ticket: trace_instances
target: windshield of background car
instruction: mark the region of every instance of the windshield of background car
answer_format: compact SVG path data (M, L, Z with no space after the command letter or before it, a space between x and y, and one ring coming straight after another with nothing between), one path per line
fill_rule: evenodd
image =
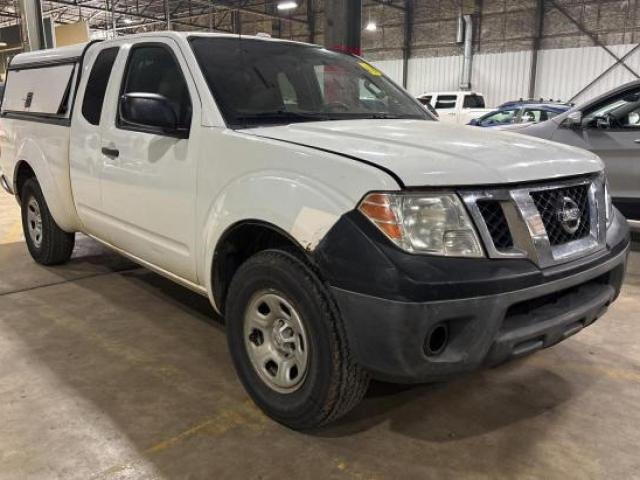
M420 104L371 65L356 57L308 45L242 38L215 38L194 36L190 41L198 63L228 125L233 128L239 128L300 122L353 119L410 119L433 120Z

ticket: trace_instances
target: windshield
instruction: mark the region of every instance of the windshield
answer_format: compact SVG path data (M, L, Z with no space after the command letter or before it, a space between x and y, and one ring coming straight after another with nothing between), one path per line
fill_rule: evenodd
M206 80L229 126L235 128L314 121L353 119L433 119L420 104L371 65L358 58L312 46L243 38L191 37L190 42Z

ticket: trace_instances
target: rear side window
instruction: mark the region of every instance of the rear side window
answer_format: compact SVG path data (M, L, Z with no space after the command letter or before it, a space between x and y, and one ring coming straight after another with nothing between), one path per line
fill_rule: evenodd
M485 102L483 97L478 95L465 95L464 100L463 108L472 108L485 109Z
M450 109L455 108L457 99L457 95L441 95L437 97L435 109Z
M82 114L88 122L94 125L99 125L106 90L113 66L119 50L118 47L104 49L98 55L94 64L88 80L83 101L82 110Z

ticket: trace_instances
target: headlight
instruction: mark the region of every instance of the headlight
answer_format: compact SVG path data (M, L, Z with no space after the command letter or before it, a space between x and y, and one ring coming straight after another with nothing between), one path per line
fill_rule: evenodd
M612 199L610 195L607 179L605 181L604 193L605 197L605 210L606 224L607 228L610 226L613 220L613 208Z
M398 193L371 193L366 196L357 208L392 241L401 248L409 252L458 257L482 257L483 253L479 240L472 223L462 203L456 194L450 193L431 194L427 193L406 194Z

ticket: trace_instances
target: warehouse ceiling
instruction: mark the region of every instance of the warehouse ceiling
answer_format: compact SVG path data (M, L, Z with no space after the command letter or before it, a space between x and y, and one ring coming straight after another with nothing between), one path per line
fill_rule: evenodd
M278 11L277 1L260 0L73 0L42 0L43 16L50 17L58 24L74 23L80 20L86 21L92 29L121 34L166 29L169 21L173 30L213 30L234 31L234 15L240 14L243 21L275 20L285 22L305 23L306 10L305 1L299 1L297 8L286 11ZM17 0L0 0L0 25L11 25L19 21L19 5Z

